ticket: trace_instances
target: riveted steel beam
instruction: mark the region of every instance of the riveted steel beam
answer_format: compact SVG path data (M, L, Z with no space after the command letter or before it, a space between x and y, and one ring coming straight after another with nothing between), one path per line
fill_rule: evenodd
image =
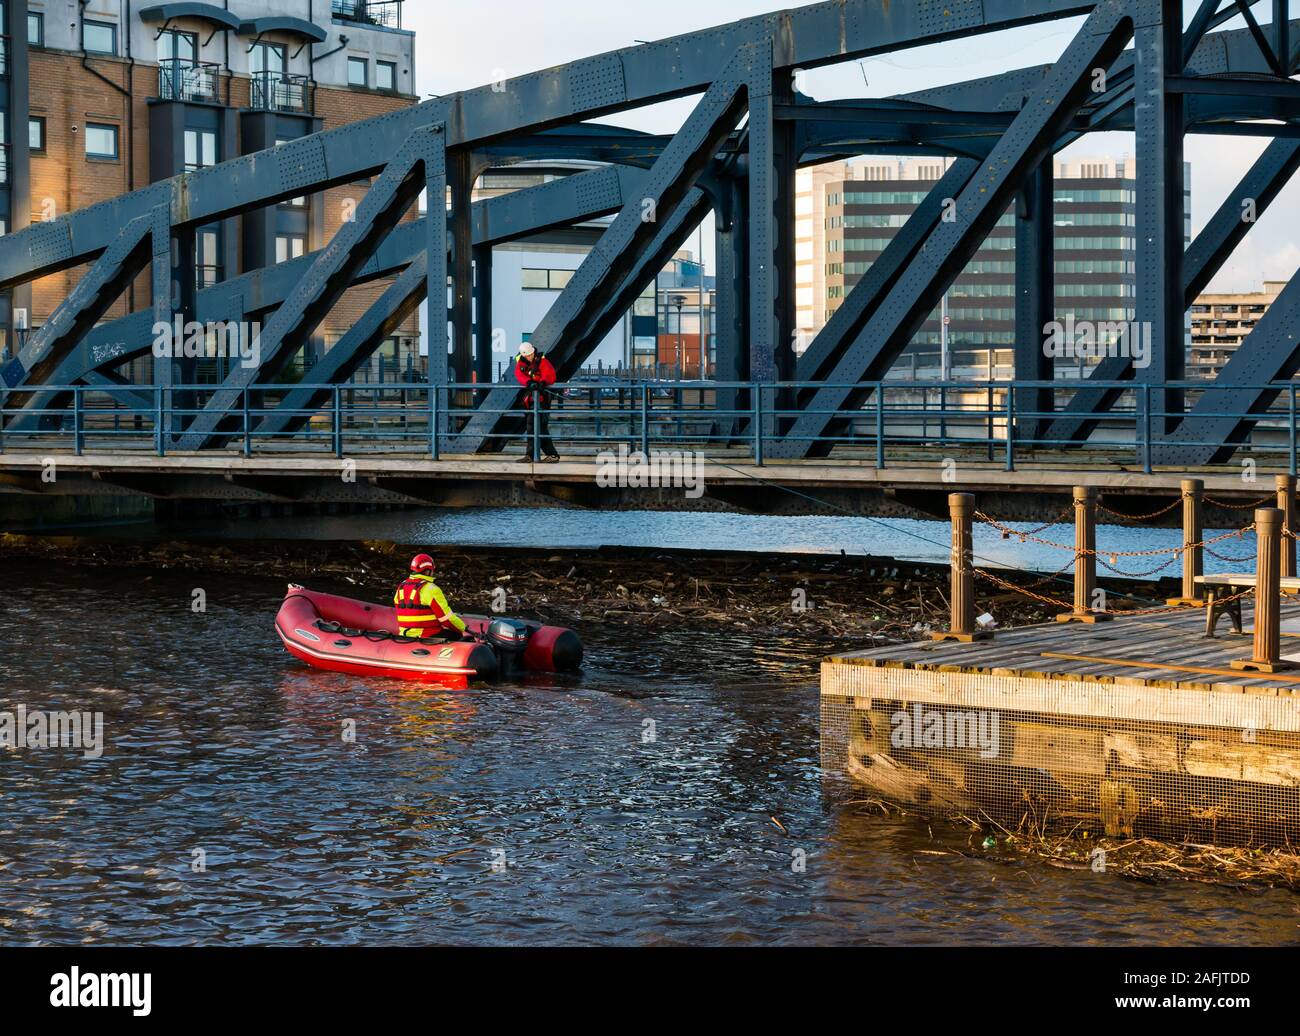
M0 239L0 288L76 265L108 247L119 228L161 201L171 206L174 227L199 225L381 172L416 128L433 123L447 126L446 146L454 148L488 145L513 133L542 130L707 90L724 64L743 48L762 44L776 68L812 68L856 57L1088 12L1094 4L1080 0L962 0L919 0L905 5L892 0L830 0L588 58L439 98L184 175Z
M993 151L954 201L952 221L941 221L929 236L915 260L904 270L869 318L861 336L846 350L806 409L795 417L782 450L786 455L804 455L822 433L831 415L859 407L870 393L869 383L880 379L937 304L948 287L992 229L1028 175L1045 159L1075 113L1091 94L1098 70L1108 70L1134 32L1127 5L1116 0L1103 0L1089 16L1073 42L1033 94Z
M425 126L412 133L395 158L370 188L357 210L355 220L344 224L320 253L311 268L261 330L259 363L234 367L178 441L179 449L200 449L216 433L241 396L241 390L256 381L273 377L303 344L353 281L356 275L424 189L432 205L446 194L445 152L442 126ZM425 218L423 227L428 260L426 272L432 299L445 300L447 277L447 219ZM445 380L447 353L438 338L432 338L429 351L430 377L436 381ZM445 320L432 313L431 327L445 327Z
M168 209L157 207L127 224L46 322L15 357L0 370L0 405L11 410L21 409L32 401L32 393L16 391L43 382L101 317L147 264L153 262L154 322L170 323L171 255Z
M414 256L410 264L368 309L363 315L304 375L305 387L294 388L286 394L274 412L264 417L257 425L256 434L261 437L279 436L292 433L304 427L314 413L330 400L331 389L315 387L338 384L350 378L358 368L425 300L427 289L427 254L422 252Z

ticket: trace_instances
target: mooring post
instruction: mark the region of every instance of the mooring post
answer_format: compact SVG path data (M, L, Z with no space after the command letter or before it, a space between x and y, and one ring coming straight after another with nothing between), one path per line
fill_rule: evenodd
M1276 475L1277 507L1283 514L1280 553L1280 576L1293 578L1296 574L1296 546L1294 536L1296 529L1296 508L1295 504L1296 486L1296 477L1291 474Z
M975 503L973 494L953 492L948 498L952 530L950 605L950 631L932 633L932 639L942 641L950 640L967 642L990 637L990 632L976 629L974 591L972 522Z
M1260 508L1255 511L1255 530L1257 542L1257 555L1253 642L1253 658L1234 660L1231 664L1234 669L1269 673L1294 668L1294 663L1280 659L1280 552L1283 512L1276 508Z
M1181 554L1182 564L1182 577L1181 596L1166 601L1169 606L1187 606L1202 607L1204 603L1200 586L1195 579L1203 573L1203 500L1204 482L1200 479L1183 479L1181 483L1183 539Z
M1057 615L1058 622L1081 622L1092 623L1111 620L1111 614L1103 610L1094 610L1092 602L1096 587L1096 574L1095 531L1097 491L1094 487L1076 486L1073 491L1075 525L1074 599L1072 612Z

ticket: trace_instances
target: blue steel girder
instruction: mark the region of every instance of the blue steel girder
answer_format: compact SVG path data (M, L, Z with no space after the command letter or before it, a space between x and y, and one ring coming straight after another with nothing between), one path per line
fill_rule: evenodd
M974 176L954 200L951 221L941 219L917 255L871 314L860 337L844 352L806 409L796 415L784 440L773 445L772 456L805 456L837 413L860 406L870 393L870 383L881 378L940 300L945 291L989 233L1029 175L1044 160L1094 86L1094 70L1109 68L1134 32L1127 2L1103 0L1087 18L1078 34Z
M1136 264L1135 319L1146 332L1155 380L1165 384L1181 381L1185 375L1184 335L1183 230L1186 213L1184 194L1184 106L1182 98L1169 92L1168 80L1183 71L1182 0L1135 0L1135 58L1136 212L1135 216ZM1152 397L1159 428L1171 428L1182 408L1182 394L1176 389L1161 389Z
M167 208L156 207L150 212L136 218L126 225L46 322L15 357L0 370L0 406L12 410L20 409L32 402L32 393L14 391L39 383L49 376L103 315L147 263L152 263L154 290L154 320L167 322L170 318L171 278L170 266L171 252Z
M735 53L717 75L676 135L645 176L644 197L627 203L599 239L533 333L530 342L553 362L562 375L576 368L600 340L595 335L600 317L626 289L629 277L663 237L663 231L688 204L688 197L737 123L745 106L746 88L756 64L754 48L745 47ZM500 449L499 427L509 424L509 415L498 413L510 406L492 400L508 390L496 390L483 403L483 412L471 421L460 441L466 453ZM513 388L508 395L515 399L519 391Z
M829 0L644 45L619 50L439 98L187 174L0 238L0 288L80 264L108 246L120 228L152 208L159 197L171 205L173 230L193 227L379 173L418 126L444 123L448 148L482 147L515 133L551 128L707 90L721 67L743 47L762 46L776 69L811 68L909 46L1087 13L1094 4L1080 0L920 0L907 4L889 0Z
M255 430L258 437L281 436L294 433L303 427L332 396L332 389L317 387L335 385L352 377L357 369L420 305L427 293L427 253L415 254L408 266L358 320L304 375L305 385L288 391L274 411L260 421ZM445 427L445 413L441 422Z
M472 209L474 246L493 246L619 210L631 197L641 197L642 171L612 166L570 175L548 183L475 202ZM251 321L280 305L320 256L316 252L230 279L196 293L193 319L204 324L234 321ZM150 352L154 314L142 311L92 328L44 382L62 386L89 381L89 373L119 366ZM424 223L422 219L399 224L355 275L354 286L401 272L424 247ZM67 405L66 394L37 392L28 409L45 413ZM11 426L16 430L34 427L33 419L19 413Z
M443 127L430 125L416 129L365 195L352 222L345 223L316 258L308 272L270 318L260 336L260 357L256 366L235 366L178 440L180 449L200 449L218 430L246 387L258 380L268 380L302 346L423 189L434 206L445 196L446 178ZM425 250L428 256L427 279L439 287L429 295L444 299L447 280L447 219L424 219ZM430 350L430 378L436 381L439 360L445 369L446 351ZM440 327L444 322L431 313L431 322Z

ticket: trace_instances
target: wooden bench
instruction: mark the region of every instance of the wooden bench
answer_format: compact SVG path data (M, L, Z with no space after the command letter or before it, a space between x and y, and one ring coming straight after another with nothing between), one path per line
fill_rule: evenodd
M1206 587L1206 637L1214 637L1218 620L1225 612L1230 616L1235 634L1243 634L1240 591L1256 587L1256 576L1254 572L1239 573L1223 573L1195 576L1195 583ZM1280 588L1283 594L1300 594L1300 577L1280 577Z

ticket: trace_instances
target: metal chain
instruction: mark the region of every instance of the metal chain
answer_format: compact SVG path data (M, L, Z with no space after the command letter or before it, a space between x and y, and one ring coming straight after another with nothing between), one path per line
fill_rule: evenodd
M1168 505L1150 513L1139 515L1131 515L1108 508L1097 499L1096 504L1098 509L1108 514L1121 519L1133 522L1139 522L1149 520L1164 515L1180 505L1188 494L1184 494Z
M1209 545L1234 537L1240 538L1255 528L1254 523L1237 530L1233 530L1216 537L1172 548L1162 548L1139 551L1099 551L1081 552L1074 546L1044 539L1027 532L1021 532L1004 525L980 511L975 511L976 517L1007 535L1018 536L1023 543L1027 540L1045 546L1069 551L1073 553L1090 553L1096 556L1107 556L1112 558L1157 556L1167 554L1180 554L1197 547L1205 548Z
M1256 501L1243 504L1233 503L1214 499L1204 494L1202 498L1205 502L1224 509L1241 510L1258 507L1268 501L1276 498L1272 495L1266 496Z

